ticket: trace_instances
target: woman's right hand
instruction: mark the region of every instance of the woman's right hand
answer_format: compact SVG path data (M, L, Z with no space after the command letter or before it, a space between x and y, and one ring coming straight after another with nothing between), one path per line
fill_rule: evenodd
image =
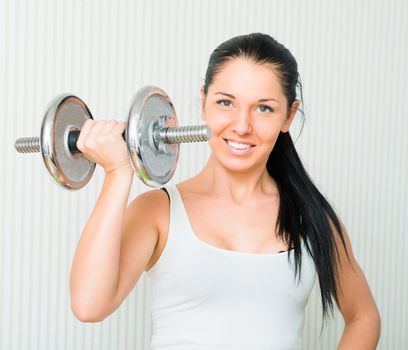
M106 174L118 171L118 170L125 169L132 170L130 163L126 144L122 136L122 134L126 127L126 123L123 121L109 120L100 120L96 121L89 118L84 124L81 130L80 135L77 141L77 148L82 152L85 157L95 163L99 164L104 170Z

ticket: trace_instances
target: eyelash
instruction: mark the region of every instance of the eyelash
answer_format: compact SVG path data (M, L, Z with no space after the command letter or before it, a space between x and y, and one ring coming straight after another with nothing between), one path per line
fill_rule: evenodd
M257 107L261 107L269 109L268 110L268 112L273 112L273 109L270 107L266 105L260 105Z
M216 102L216 103L224 107L227 107L222 104L222 103L227 102L228 103L232 102L228 100L219 100L217 101Z
M215 102L223 107L229 107L224 105L221 103L228 102L226 103L231 103L231 101L229 100L219 100ZM258 107L268 108L268 112L273 112L273 109L270 107L266 105L258 105Z

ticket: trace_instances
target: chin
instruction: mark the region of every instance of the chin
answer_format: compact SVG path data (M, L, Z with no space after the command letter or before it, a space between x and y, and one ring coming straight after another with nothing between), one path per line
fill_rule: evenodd
M257 164L252 160L245 159L232 159L228 157L223 157L225 156L220 157L214 156L214 160L218 163L218 165L224 168L228 171L236 173L241 173L250 172L257 168Z

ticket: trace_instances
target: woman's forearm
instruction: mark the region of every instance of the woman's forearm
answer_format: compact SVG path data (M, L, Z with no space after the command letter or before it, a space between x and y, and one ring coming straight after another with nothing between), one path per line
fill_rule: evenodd
M343 333L338 346L337 350L375 350L379 341L381 324L379 315L375 314L377 315L362 318L346 323Z

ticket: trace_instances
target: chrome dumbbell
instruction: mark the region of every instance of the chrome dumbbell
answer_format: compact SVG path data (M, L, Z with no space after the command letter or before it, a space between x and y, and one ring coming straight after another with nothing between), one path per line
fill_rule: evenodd
M126 129L123 135L126 142L131 163L137 176L147 185L153 187L159 187L165 184L172 178L178 163L180 143L208 141L211 137L211 131L206 125L198 125L178 127L178 121L174 107L169 97L162 89L152 86L147 86L140 89L133 98L127 118ZM76 146L82 126L86 120L93 118L86 104L79 98L70 94L62 94L53 99L48 106L42 124L40 137L20 138L16 140L15 145L16 150L21 153L28 153L41 152L46 167L56 183L67 189L73 190L82 188L88 183L94 172L95 164L83 156Z

